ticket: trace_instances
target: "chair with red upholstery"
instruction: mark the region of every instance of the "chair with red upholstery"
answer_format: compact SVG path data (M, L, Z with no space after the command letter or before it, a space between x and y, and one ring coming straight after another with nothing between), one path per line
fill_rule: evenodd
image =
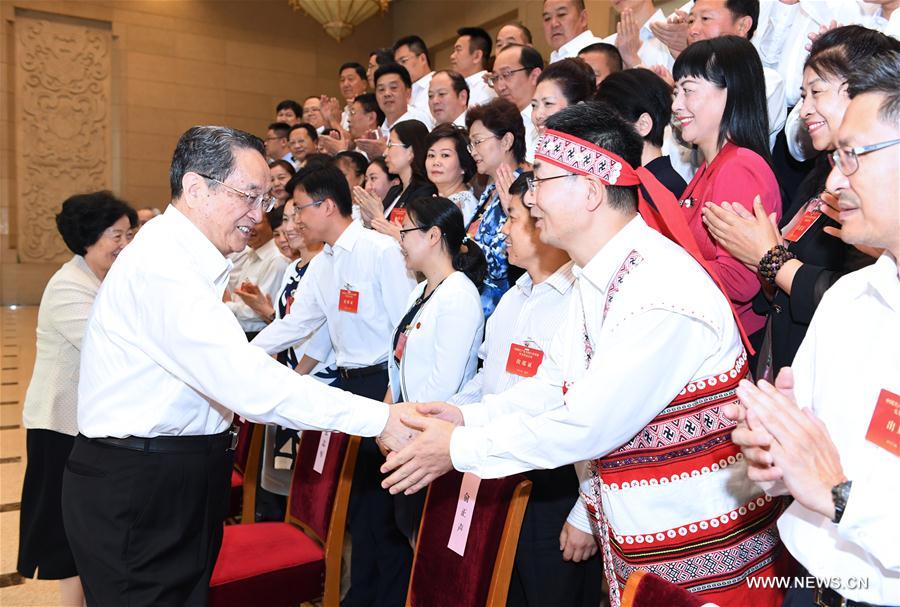
M320 431L303 431L292 478L285 521L226 526L221 550L210 582L209 605L213 607L259 605L272 607L294 605L324 596L324 606L338 606L340 599L341 560L351 484L360 439L336 432L330 433L326 447ZM320 472L316 472L317 452L326 453Z
M238 439L234 455L234 464L231 477L231 488L229 510L229 517L235 517L240 514L243 523L255 522L255 505L260 459L265 427L260 424L255 424L236 417L234 422L238 432Z
M505 606L522 521L531 490L531 482L521 475L480 482L471 515L469 533L465 544L464 557L448 548L451 529L454 525L463 477L460 472L452 471L433 482L429 489L419 532L407 599L407 607L431 607L439 605L453 605L457 607L470 607L486 605Z
M704 606L717 607L713 604L708 602L701 597L646 571L636 571L629 576L622 594L621 601L621 607L700 607Z

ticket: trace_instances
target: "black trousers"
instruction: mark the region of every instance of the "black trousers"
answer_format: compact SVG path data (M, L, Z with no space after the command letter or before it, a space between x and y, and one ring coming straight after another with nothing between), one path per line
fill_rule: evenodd
M363 438L360 446L350 499L349 526L352 539L351 566L351 587L342 605L346 607L404 607L412 561L412 550L406 538L398 527L395 518L393 497L379 485L383 477L380 468L384 460L373 438ZM388 385L388 376L385 372L359 378L341 379L341 387L351 393L383 401Z
M578 479L573 466L569 465L552 470L538 470L525 473L533 484L531 497L527 506L522 524L507 602L507 607L596 607L601 602L603 573L599 555L579 563L564 561L559 546L559 536L565 522L578 497Z
M206 605L210 579L222 540L224 518L227 514L233 453L225 448L187 453L157 453L137 451L102 444L79 436L76 440L63 477L63 515L66 530L89 606L117 607Z

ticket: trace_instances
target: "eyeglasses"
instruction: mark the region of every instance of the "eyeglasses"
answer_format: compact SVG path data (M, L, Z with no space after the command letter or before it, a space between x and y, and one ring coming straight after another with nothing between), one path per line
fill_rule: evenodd
M272 210L277 203L277 199L268 192L257 195L241 191L225 183L220 180L201 173L196 173L200 176L207 180L215 182L225 187L233 192L242 196L251 210L261 208L266 213Z
M406 55L397 59L396 60L396 64L397 63L403 66L412 59L419 56L418 54L409 54L411 55Z
M829 161L832 166L837 166L838 170L847 177L853 174L859 169L859 157L869 153L900 144L900 139L895 139L889 141L846 149L838 148L828 156Z
M498 81L504 82L509 80L515 73L523 71L527 71L528 68L521 68L510 70L487 76L486 80L489 86L492 88L495 86Z
M400 236L400 240L403 241L406 233L416 231L423 230L427 230L431 227L423 226L417 226L419 227L408 228L399 230Z
M302 210L311 207L315 207L323 204L326 200L319 200L310 203L299 205L294 205L293 211L291 215L295 218L299 217L302 212Z
M398 143L393 142L389 140L385 145L385 149L390 149L394 147L406 148L410 147L408 144Z
M473 140L466 146L468 151L470 154L474 153L475 149L479 146L486 141L490 139L498 139L499 137L495 135L486 136L479 140Z
M555 179L574 176L579 176L575 173L566 173L561 175L543 178L537 178L533 176L526 177L526 183L530 192L532 193L536 192L538 185L542 182Z

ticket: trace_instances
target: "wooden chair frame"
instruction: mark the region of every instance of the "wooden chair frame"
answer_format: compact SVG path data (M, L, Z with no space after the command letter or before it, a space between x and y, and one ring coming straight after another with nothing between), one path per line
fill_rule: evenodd
M266 425L254 423L248 449L248 458L243 471L236 467L243 477L242 489L241 524L248 524L255 523L255 507L259 474L259 467Z
M486 602L486 607L502 607L506 605L512 571L514 564L521 526L532 489L532 482L526 479L517 484L512 494L493 569ZM421 539L421 529L425 519L424 513L419 530L407 594L406 607L412 607L411 599L414 575L419 552L419 543ZM423 512L427 512L429 502L431 498L431 488L429 487Z

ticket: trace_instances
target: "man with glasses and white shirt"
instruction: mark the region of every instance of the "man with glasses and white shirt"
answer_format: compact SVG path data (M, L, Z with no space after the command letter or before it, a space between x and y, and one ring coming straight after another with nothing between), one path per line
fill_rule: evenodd
M731 406L725 414L742 421L732 435L748 463L748 476L773 495L789 493L796 499L778 521L779 532L790 553L817 580L818 588L791 588L785 607L897 605L900 600L900 526L897 522L900 469L900 325L900 173L896 146L900 145L900 53L895 51L870 60L848 79L849 104L838 132L827 188L838 197L842 240L859 247L884 249L876 263L842 278L825 293L792 365L783 369L774 383L742 381L736 390L742 406Z
M535 48L512 44L507 46L496 55L493 71L488 78L488 83L500 97L513 103L520 111L525 128L526 160L532 163L538 135L531 118L532 108L531 103L538 78L544 66L543 58Z
M253 135L225 127L191 127L178 141L170 170L172 202L164 214L146 225L132 244L122 252L100 288L84 338L78 400L78 434L63 479L63 519L89 605L205 605L211 575L221 543L235 436L229 429L235 412L254 422L268 422L294 428L329 429L394 441L396 434L382 432L386 428L403 431L393 408L332 388L288 370L258 348L249 345L237 321L221 300L231 267L226 255L246 247L251 226L275 205L262 141Z
M293 196L296 225L306 240L326 243L324 250L311 261L299 285L290 312L261 331L251 343L272 355L309 338L324 324L330 335L343 390L381 401L388 391L388 359L393 331L407 310L407 301L417 281L409 273L397 241L353 221L350 189L343 174L336 167L325 167L298 174ZM349 526L353 541L351 568L351 587L345 605L403 605L413 552L397 526L391 496L379 486L379 468L384 459L373 440L364 437L359 450L350 502Z
M410 103L422 112L428 112L428 95L429 85L434 73L431 68L428 49L424 41L418 36L413 35L402 38L395 42L393 49L395 62L404 67L409 73L412 82L411 87L411 99Z

